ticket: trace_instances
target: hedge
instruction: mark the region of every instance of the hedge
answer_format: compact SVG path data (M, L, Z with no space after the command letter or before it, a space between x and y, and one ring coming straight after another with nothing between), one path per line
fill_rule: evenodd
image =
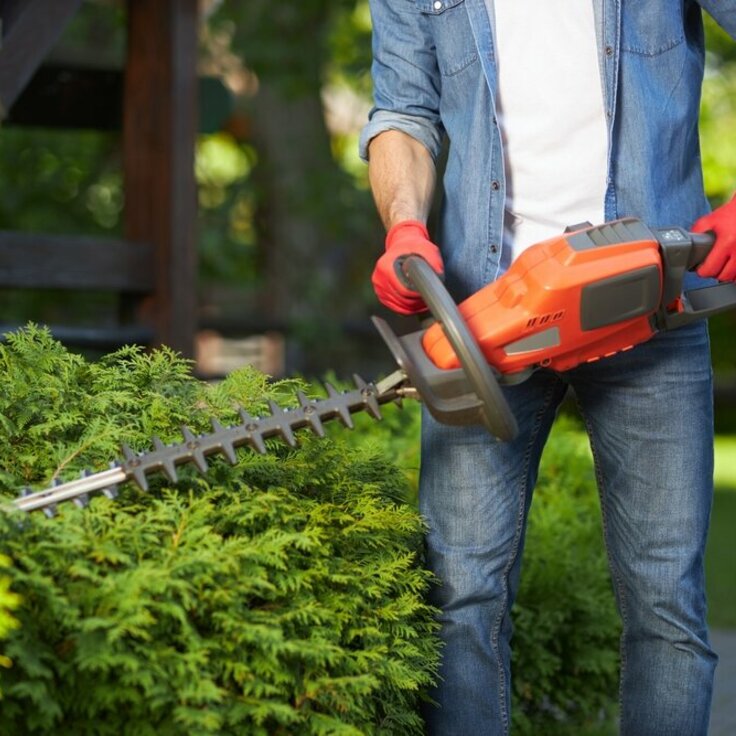
M86 510L63 504L54 520L39 514L0 514L0 552L12 562L5 573L23 604L14 612L20 624L0 645L13 666L0 671L0 720L6 733L113 734L406 734L421 731L416 704L435 672L438 658L433 611L423 601L430 577L417 564L424 525L415 510L402 501L405 482L400 472L378 454L306 437L293 452L276 441L267 457L243 450L235 467L215 460L206 478L184 469L175 489L161 476L153 476L148 494L126 484L117 500L96 497ZM188 364L165 349L148 355L129 347L94 364L66 351L44 331L30 326L0 347L6 387L0 398L0 479L9 498L25 483L39 488L57 476L72 477L84 468L103 469L122 441L142 450L154 434L173 442L182 421L204 432L212 415L234 423L236 402L255 414L263 411L266 397L281 400L294 394L294 381L271 385L256 371L240 371L214 387L193 379Z

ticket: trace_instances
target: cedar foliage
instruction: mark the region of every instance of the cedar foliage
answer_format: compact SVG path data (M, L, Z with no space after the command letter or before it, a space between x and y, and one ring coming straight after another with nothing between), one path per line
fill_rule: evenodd
M62 504L58 518L49 521L41 514L0 514L0 550L11 562L6 574L23 604L14 612L21 624L0 645L13 666L0 671L0 721L6 734L142 735L188 734L405 734L421 731L416 703L436 671L437 653L433 612L422 600L429 578L416 564L423 528L418 514L401 501L405 482L398 470L378 453L305 437L297 451L275 442L267 457L243 450L235 467L215 459L206 478L184 468L175 489L160 475L152 476L148 494L128 483L114 502L99 496L85 510ZM128 347L94 364L67 352L44 331L30 325L0 346L5 388L0 398L0 484L9 498L24 484L43 487L54 477L70 478L85 468L104 469L123 441L143 450L155 433L165 441L177 440L181 422L206 432L210 416L234 423L236 401L253 413L263 412L266 399L294 395L294 382L269 383L257 371L240 371L214 387L193 379L187 364L165 349L149 354Z

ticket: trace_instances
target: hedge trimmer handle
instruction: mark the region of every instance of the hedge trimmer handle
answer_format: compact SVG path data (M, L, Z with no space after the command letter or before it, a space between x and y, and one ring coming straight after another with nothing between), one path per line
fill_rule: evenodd
M674 228L660 228L655 230L662 254L664 279L662 305L656 318L660 329L674 329L718 314L736 307L736 284L728 282L687 290L683 290L683 280L686 271L695 269L707 256L715 243L716 235L712 230L701 233L691 232Z
M687 265L688 270L693 270L704 261L712 249L716 239L716 234L712 231L708 231L701 233L693 232L689 233L692 241L692 248L690 258Z

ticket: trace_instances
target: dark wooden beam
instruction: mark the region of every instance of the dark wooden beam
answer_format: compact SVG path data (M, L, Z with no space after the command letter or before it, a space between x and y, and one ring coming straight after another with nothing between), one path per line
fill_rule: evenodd
M22 11L25 0L0 0L0 19L2 26L2 38L7 35Z
M197 202L194 172L194 150L197 127L197 0L128 0L128 49L125 79L123 141L125 188L125 235L130 241L150 242L154 248L154 292L137 311L139 317L154 326L158 342L166 344L188 357L193 357L196 307L196 244Z
M118 70L91 69L86 67L78 68L45 64L38 69L9 112L4 122L6 126L28 126L69 129L92 129L106 131L120 130L122 126L123 86L123 73Z
M137 294L151 293L154 285L152 262L153 251L149 245L119 240L13 232L0 232L0 288L15 288L107 290Z
M78 129L90 129L106 131L117 131L122 128L122 119L124 75L120 69L96 69L44 63L36 72L9 112L4 124L8 126L31 126L47 128ZM210 77L203 77L198 80L199 112L199 133L210 133L222 130L231 114L233 107L231 94L220 79Z
M145 346L151 344L153 337L152 330L143 326L123 326L93 327L58 325L45 325L50 331L53 337L65 345L85 349L92 349L105 352L116 349L126 345L136 344ZM24 325L9 323L0 323L0 343L7 333L13 332L23 329Z
M10 3L6 8L8 27L3 29L2 45L0 49L0 120L4 117L45 57L57 41L68 23L80 7L82 0L26 0L22 4Z

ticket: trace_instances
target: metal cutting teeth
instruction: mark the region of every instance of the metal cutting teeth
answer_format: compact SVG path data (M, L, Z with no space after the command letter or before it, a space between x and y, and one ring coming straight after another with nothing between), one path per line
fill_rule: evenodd
M27 489L12 503L15 508L27 511L41 509L49 516L54 515L58 503L70 500L81 506L87 505L91 492L100 491L109 498L116 498L120 483L132 480L144 491L148 490L148 474L163 472L173 484L178 478L176 466L191 463L204 475L208 470L207 457L220 453L231 464L237 463L236 448L248 446L260 454L267 453L266 439L279 438L292 448L298 443L294 432L305 427L319 437L325 437L324 423L337 418L347 428L354 428L352 414L364 411L377 420L381 419L380 404L396 401L397 392L394 386L380 393L374 383L367 383L357 374L354 378L356 389L344 392L338 391L331 383L325 383L326 397L318 399L309 399L302 390L297 392L298 407L283 408L272 400L268 401L269 413L261 417L254 417L241 407L237 407L240 423L225 427L216 418L211 420L212 432L196 435L188 426L181 427L183 442L166 444L158 437L152 437L153 450L137 453L127 445L122 445L123 458L119 463L113 462L109 470L94 474L84 473L80 479L63 483L56 483L43 491L31 492Z

